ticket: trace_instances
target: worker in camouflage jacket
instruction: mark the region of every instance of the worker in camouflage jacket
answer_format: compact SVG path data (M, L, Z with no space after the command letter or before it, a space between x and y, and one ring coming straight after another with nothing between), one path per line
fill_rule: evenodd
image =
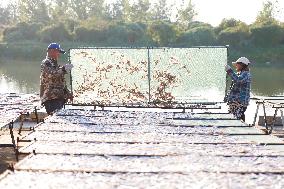
M55 43L51 43L47 49L47 56L42 62L41 66L40 87L40 95L41 103L45 106L46 112L50 115L56 110L63 108L64 104L70 99L72 100L73 96L67 88L65 81L64 75L68 73L74 66L71 64L67 64L63 66L58 65L57 61L61 53L63 54L66 52L62 49L61 49L59 44Z

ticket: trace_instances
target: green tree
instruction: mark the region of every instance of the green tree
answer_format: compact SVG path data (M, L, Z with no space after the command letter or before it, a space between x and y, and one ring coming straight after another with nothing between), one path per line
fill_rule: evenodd
M16 25L11 27L7 27L3 32L3 38L5 41L12 42L30 40L37 40L38 38L37 31L39 31L41 27L41 25L40 24L36 24L34 23L30 24L23 22L17 24Z
M123 15L122 12L122 6L121 1L116 1L113 3L107 4L106 6L106 10L107 18L110 19L120 20L121 21L123 16L121 15Z
M262 47L270 47L278 45L282 43L283 43L284 37L284 28L279 25L280 24L274 23L269 24L267 23L261 23L259 24L255 24L250 27L251 37L251 41L254 45Z
M152 18L153 20L166 21L170 21L170 16L171 8L167 5L167 1L165 0L159 0L159 1L155 3L152 11Z
M106 17L106 8L104 4L105 4L105 0L89 0L89 5L88 5L90 10L89 11L89 15L90 17L94 16L99 18L103 18Z
M51 17L51 21L52 19L53 23L60 22L62 22L67 19L78 19L78 15L74 12L72 8L69 0L52 0L51 4L50 2L49 10Z
M149 18L151 18L150 12L150 8L151 4L150 4L149 0L138 0L138 2L134 3L131 8L131 21L138 22L144 22L149 20Z
M246 46L247 46L250 35L249 28L245 23L242 23L235 26L227 27L222 30L218 35L218 42L223 45L229 45L234 48L240 48Z
M10 13L8 9L1 7L0 8L0 25L6 25L10 23Z
M131 6L129 0L118 0L113 3L107 6L107 12L110 18L113 19L121 21L128 22L131 20Z
M222 31L228 29L226 28L236 27L240 25L245 25L245 23L240 21L233 18L229 18L231 19L223 19L219 25L215 28L216 33L218 33Z
M148 31L147 32L150 37L158 46L168 46L173 45L173 44L176 40L176 32L174 27L172 24L165 22L153 22L155 23L151 23L148 27Z
M187 28L197 14L195 10L194 9L194 5L193 5L191 0L189 0L187 5L186 5L184 0L182 0L182 7L178 9L177 19L178 23L179 23L185 28Z
M88 11L87 9L89 5L89 2L88 1L74 0L70 0L70 6L72 9L76 14L78 19L80 20L84 20L88 18Z
M213 28L213 26L207 23L198 21L194 21L192 22L191 22L188 28L189 29L191 29L199 27L204 27Z
M275 8L274 4L270 1L267 1L263 3L263 8L258 14L255 22L256 24L261 23L271 23L276 22L275 15Z
M8 4L6 9L8 10L9 14L9 20L10 24L14 24L18 22L19 20L19 10L18 12L19 8L18 5L14 2L12 2Z
M49 43L55 41L68 41L72 40L72 36L71 35L63 23L58 23L58 24L47 26L40 31L39 33L40 41Z
M19 9L20 21L27 22L48 22L50 19L48 13L48 9L46 4L44 0L22 0L18 2L19 4Z
M70 7L76 14L78 19L80 20L84 20L94 16L97 17L102 18L106 15L105 14L104 0L83 0L85 1L79 0L70 0Z
M187 32L183 33L177 38L176 45L180 47L199 46L211 46L216 44L216 36L213 27L205 25L199 27L195 27L186 31Z

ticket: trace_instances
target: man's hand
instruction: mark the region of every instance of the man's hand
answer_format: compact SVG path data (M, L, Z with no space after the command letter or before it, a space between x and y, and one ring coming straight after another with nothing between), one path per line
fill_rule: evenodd
M64 68L66 71L67 72L72 71L70 70L74 67L73 64L66 64L65 63Z
M72 93L69 98L70 101L73 102L74 97Z
M225 70L226 72L232 68L230 66L226 64L225 66Z

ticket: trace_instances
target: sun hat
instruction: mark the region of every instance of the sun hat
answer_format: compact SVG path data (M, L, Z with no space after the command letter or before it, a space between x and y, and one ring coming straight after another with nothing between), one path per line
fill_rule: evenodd
M250 63L250 61L245 57L241 57L234 62L232 62L232 64L241 63L246 64L244 65L249 65Z
M50 49L55 49L59 50L60 53L64 54L65 52L65 50L61 49L60 44L56 43L50 43L47 48L47 50Z

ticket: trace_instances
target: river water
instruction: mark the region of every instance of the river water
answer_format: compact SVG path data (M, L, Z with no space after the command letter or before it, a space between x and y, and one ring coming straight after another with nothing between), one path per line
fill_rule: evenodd
M0 93L12 93L10 92L19 93L39 93L39 86L40 66L41 60L35 61L29 61L9 60L3 61L3 59L0 63ZM284 95L284 67L274 67L268 65L264 67L260 67L252 66L251 70L253 78L252 87L252 94L259 96ZM62 61L61 64L65 64Z

